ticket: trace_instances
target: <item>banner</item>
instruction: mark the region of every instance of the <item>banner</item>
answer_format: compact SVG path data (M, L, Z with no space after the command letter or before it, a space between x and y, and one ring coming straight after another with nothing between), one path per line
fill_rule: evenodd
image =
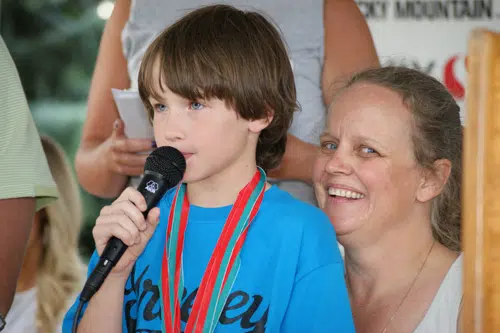
M464 113L464 102L466 91L466 54L469 35L472 30L478 28L500 31L500 0L367 0L358 0L357 4L361 11L365 15L373 37L378 54L383 65L401 65L420 70L431 75L441 81L455 98L461 108L462 120Z

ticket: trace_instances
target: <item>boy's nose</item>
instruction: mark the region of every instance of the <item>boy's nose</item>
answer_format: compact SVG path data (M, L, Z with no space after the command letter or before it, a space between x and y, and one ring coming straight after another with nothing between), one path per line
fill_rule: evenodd
M161 135L167 140L171 142L175 142L175 141L185 139L185 131L184 116L182 112L171 111L168 116L163 119L162 126L163 127Z

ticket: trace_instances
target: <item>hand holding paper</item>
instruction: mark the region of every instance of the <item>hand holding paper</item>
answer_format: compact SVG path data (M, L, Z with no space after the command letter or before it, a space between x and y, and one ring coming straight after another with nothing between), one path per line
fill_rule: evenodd
M115 122L112 134L110 138L110 150L107 156L109 168L119 174L131 176L133 180L141 175L143 171L145 160L154 146L154 134L153 129L149 121L141 99L137 91L127 90L112 89L112 93L120 116Z
M127 138L124 133L124 125L122 119L116 119L115 123L114 123L112 135L108 138L109 144L109 149L105 156L109 170L110 170L118 174L129 176L139 176L143 173L145 161L153 147L153 142L149 139L135 139Z

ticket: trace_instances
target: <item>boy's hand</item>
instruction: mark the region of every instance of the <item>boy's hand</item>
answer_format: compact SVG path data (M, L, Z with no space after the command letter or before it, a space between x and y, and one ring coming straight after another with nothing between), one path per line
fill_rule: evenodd
M122 240L124 244L128 246L126 251L113 269L110 274L119 277L127 278L131 271L134 264L138 257L143 251L146 245L153 234L159 220L159 208L155 207L149 213L146 220L143 216L142 212L146 210L146 203L144 198L135 188L129 187L109 206L106 206L102 209L93 229L93 234L98 254L101 255L110 238L114 236Z

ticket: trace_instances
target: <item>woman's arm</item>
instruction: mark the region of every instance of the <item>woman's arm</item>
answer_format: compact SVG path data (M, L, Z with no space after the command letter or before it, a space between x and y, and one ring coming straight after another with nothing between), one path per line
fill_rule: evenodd
M97 58L89 93L87 117L83 129L81 143L76 156L75 167L80 184L89 192L100 197L117 197L125 187L129 176L141 174L146 156L138 155L134 152L151 150L151 140L126 139L123 133L123 124L119 121L117 128L113 126L119 115L110 88L127 89L130 85L127 69L127 62L122 52L121 33L128 19L130 7L130 0L118 0L111 16L107 22L103 33Z
M326 105L330 104L338 82L340 82L354 73L367 68L379 66L379 61L371 34L369 28L365 19L354 0L325 0L324 5L324 30L325 28L324 41L325 49L322 79L323 98Z
M31 197L27 198L13 198L0 200L0 228L4 231L0 233L0 267L2 267L2 273L0 281L0 314L5 316L10 308L15 293L17 280L20 272L23 261L23 257L31 229L33 217L35 210L35 198Z
M290 133L287 136L286 150L281 163L277 168L268 171L269 176L276 179L285 180L299 180L308 183L312 183L312 172L313 162L316 155L317 149L315 145L305 142Z
M364 17L353 0L324 0L324 27L325 31L324 44L325 49L322 79L322 87L324 103L329 106L334 91L332 84L360 70L371 67L379 66L379 61L370 32ZM278 179L293 179L311 183L313 162L317 151L317 147L301 140L289 133L286 151L282 162L279 167L269 172L270 177Z

